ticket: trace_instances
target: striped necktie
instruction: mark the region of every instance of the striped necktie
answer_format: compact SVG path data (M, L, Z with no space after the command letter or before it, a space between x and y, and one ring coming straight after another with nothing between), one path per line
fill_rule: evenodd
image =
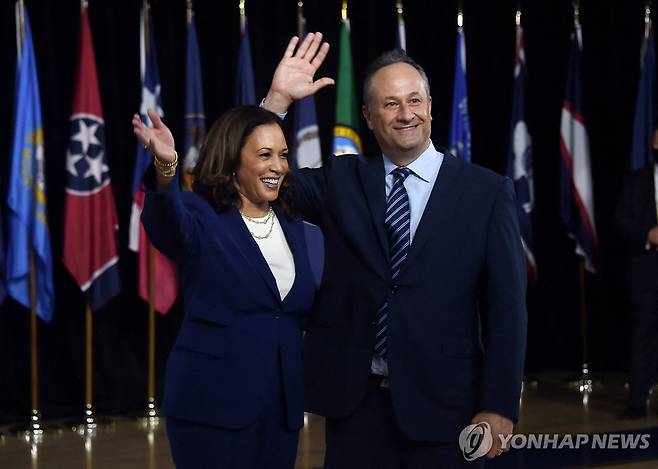
M408 195L403 183L412 171L405 167L399 167L391 172L394 178L393 186L388 196L385 223L385 227L388 234L391 272L391 279L395 280L398 276L401 268L407 256L410 245L410 209ZM375 354L386 360L387 352L388 304L387 300L377 312L376 323Z

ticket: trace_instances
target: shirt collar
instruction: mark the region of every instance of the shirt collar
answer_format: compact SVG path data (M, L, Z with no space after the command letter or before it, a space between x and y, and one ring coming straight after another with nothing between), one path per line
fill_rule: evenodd
M434 170L439 160L436 158L441 155L438 153L430 139L429 145L426 150L407 166L419 178L426 182L430 182L434 172ZM394 163L384 154L382 154L384 164L385 172L387 176L399 166Z

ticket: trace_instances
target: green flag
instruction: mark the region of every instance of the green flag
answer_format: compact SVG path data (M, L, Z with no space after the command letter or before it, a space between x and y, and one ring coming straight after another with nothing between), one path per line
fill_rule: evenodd
M333 153L337 155L346 154L362 154L362 146L359 134L359 118L357 106L356 88L354 82L350 41L350 33L349 20L342 20L339 44L339 64L337 78L336 122L334 128Z

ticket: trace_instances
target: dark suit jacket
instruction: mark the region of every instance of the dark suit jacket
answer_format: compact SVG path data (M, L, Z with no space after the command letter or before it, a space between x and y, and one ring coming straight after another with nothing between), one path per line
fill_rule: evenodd
M478 410L489 410L517 419L524 358L527 314L525 304L526 271L511 181L476 165L466 164L447 153L400 275L393 283L390 275L388 242L384 226L385 202L384 166L381 157L365 160L344 156L332 158L324 168L300 170L295 176L296 202L304 218L320 226L325 237L325 264L323 281L312 310L304 345L307 410L336 420L351 415L364 398L373 355L376 311L387 300L389 305L388 354L390 389L395 414L402 431L412 439L426 441L454 441Z
M147 191L142 221L151 242L162 252L176 262L184 300L185 316L174 347L168 360L162 409L164 415L198 423L229 428L242 428L254 422L260 415L269 396L273 373L282 372L288 425L292 430L303 426L303 397L301 316L307 312L313 300L315 288L306 247L301 220L288 221L282 213L276 213L294 257L296 274L292 289L282 302L274 278L264 257L237 210L218 214L205 199L198 194L181 192L178 182L174 180L164 192ZM152 167L145 180L148 187L153 187Z
M649 250L645 249L649 230L658 224L657 220L654 185L654 166L650 166L634 171L627 176L622 187L619 200L614 214L613 221L616 231L622 240L627 254L627 277L628 287L633 291L658 288L658 253L655 246L651 246Z

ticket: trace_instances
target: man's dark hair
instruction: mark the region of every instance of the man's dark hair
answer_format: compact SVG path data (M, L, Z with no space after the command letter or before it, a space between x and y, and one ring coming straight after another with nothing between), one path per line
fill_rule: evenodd
M241 202L239 195L234 183L241 161L241 151L249 137L256 128L263 125L278 125L285 137L286 133L281 120L277 115L257 106L240 106L223 113L212 126L206 137L200 152L198 161L193 171L193 191L204 196L218 212L223 212L233 208L240 208ZM284 179L277 199L271 205L281 208L287 217L292 217L290 186L293 180L289 172Z
M368 105L371 95L371 89L372 79L376 72L384 67L398 63L404 63L413 67L420 75L424 83L428 98L430 95L430 88L428 78L423 68L404 52L399 50L391 50L382 54L370 63L366 70L364 75L363 92L363 100L364 104Z

